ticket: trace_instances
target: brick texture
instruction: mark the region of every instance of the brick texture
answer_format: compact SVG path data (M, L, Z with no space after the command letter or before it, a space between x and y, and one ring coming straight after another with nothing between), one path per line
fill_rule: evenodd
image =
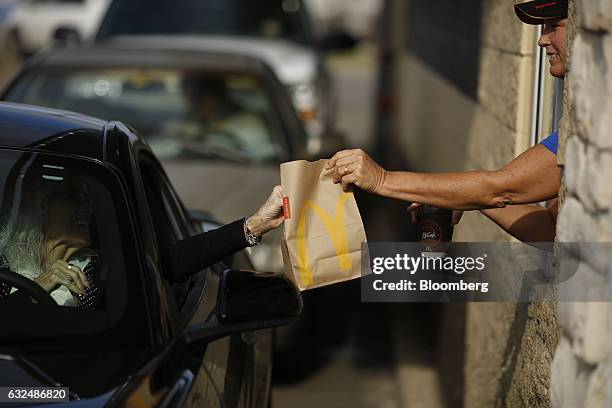
M577 14L569 16L575 25L575 38L571 50L571 67L567 80L567 102L571 110L566 109L566 122L560 138L568 140L563 151L565 160L564 183L567 193L559 215L557 235L559 241L592 243L612 241L612 159L612 3L608 0L582 0L570 3ZM609 302L574 302L558 304L559 321L563 329L563 335L557 347L551 371L550 393L553 408L578 407L598 408L612 407L612 331L612 315ZM596 290L604 285L611 271L608 251L595 249L592 245L585 249L582 259L586 261L578 270L588 290Z

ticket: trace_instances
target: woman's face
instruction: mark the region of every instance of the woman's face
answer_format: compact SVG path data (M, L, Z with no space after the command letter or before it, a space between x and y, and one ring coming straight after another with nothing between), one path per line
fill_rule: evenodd
M545 25L541 36L538 42L539 46L545 49L550 63L550 74L559 78L564 78L567 70L567 19L559 19Z
M48 218L45 228L45 233L48 240L74 247L84 248L91 246L91 237L89 228L92 212L86 200L83 200L78 193L65 193L50 198L48 202Z

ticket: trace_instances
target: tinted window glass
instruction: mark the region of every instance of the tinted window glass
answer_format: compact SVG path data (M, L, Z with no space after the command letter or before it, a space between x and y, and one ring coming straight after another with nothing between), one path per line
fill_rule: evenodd
M127 228L126 211L114 177L102 166L83 160L52 155L0 150L0 324L3 328L0 332L0 338L19 336L26 338L65 336L104 331L119 320L127 309L127 273L134 268L131 260L126 260L124 247L130 240L120 226ZM30 286L42 288L60 309L34 304L27 288L12 285L6 278L12 275L25 277ZM133 270L132 279L137 275L137 270ZM62 315L62 310L73 312Z
M189 158L219 158L239 161L276 162L288 157L288 148L269 94L258 79L248 75L186 72L177 70L120 68L114 69L52 69L30 72L6 95L6 100L75 111L108 120L119 120L132 125L149 144L160 159Z
M160 252L171 246L178 240L188 237L190 233L187 215L180 204L162 172L154 162L154 159L145 153L141 153L140 164L140 170L152 218L155 220L154 224L156 239ZM183 282L177 282L169 276L167 271L162 270L162 274L173 294L175 303L181 312L190 289L192 289L195 276Z

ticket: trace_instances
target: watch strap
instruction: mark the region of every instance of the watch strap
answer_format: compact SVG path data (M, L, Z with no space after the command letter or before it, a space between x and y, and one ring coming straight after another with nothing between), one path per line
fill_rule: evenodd
M244 235L246 241L249 246L254 246L258 245L261 241L262 237L261 236L257 236L250 231L247 225L247 218L245 218L244 221L243 225Z

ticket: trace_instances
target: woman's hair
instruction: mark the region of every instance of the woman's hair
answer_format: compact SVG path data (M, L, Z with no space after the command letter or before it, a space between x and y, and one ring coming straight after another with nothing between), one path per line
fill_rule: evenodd
M0 254L4 256L10 266L11 270L32 279L36 278L41 273L42 259L42 248L46 240L44 229L48 219L48 203L51 198L66 193L77 192L87 195L87 189L83 184L76 182L62 183L40 180L27 187L22 196L18 214L7 214L7 219L0 226Z
M31 279L35 278L40 274L41 268L41 248L44 243L45 239L42 225L24 217L19 223L12 228L8 225L2 226L0 230L0 240L1 250L12 271L17 272Z

